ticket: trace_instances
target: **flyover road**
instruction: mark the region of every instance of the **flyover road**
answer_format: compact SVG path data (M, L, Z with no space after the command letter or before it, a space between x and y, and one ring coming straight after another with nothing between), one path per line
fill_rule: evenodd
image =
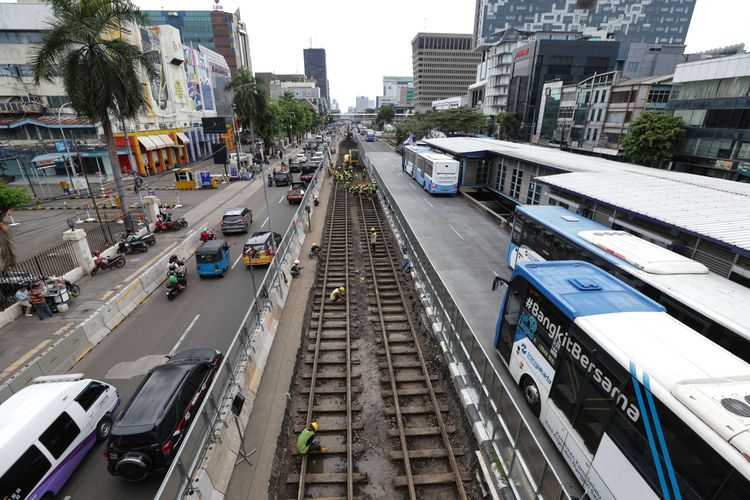
M228 235L232 267L225 278L198 279L194 257L187 262L188 276L188 289L169 303L162 288L156 291L104 340L91 351L72 371L113 384L118 390L123 402L127 402L147 371L152 367L166 361L165 356L177 346L177 350L199 347L215 347L224 353L229 346L249 306L252 296L251 271L246 269L239 258L246 235ZM87 499L137 499L152 498L158 489L163 476L155 475L140 483L130 483L108 474L103 456L104 444L98 444L84 460L60 494L58 498ZM216 225L225 209L234 206L246 206L254 212L250 232L269 229L269 225L262 188L258 190L248 188L240 192L213 212L203 221L198 221L191 227L195 229L207 225ZM287 188L268 188L270 212L274 231L284 235L298 206L289 205L285 198ZM266 272L265 266L253 270L256 284L260 284Z

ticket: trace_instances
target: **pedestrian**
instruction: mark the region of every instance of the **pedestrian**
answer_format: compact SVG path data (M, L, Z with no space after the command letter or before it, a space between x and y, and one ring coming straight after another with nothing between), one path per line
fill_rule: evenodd
M309 254L309 259L313 259L318 257L321 250L321 247L316 243L314 243L311 248Z
M16 302L21 306L22 314L28 317L32 316L32 311L33 307L29 300L29 293L26 287L22 286L15 294Z
M345 297L345 289L344 287L340 287L338 288L334 288L330 294L329 298L332 302L339 303L343 302L343 301Z
M325 453L329 449L325 447L321 447L320 443L315 438L315 434L319 426L316 421L312 421L310 425L304 429L302 431L298 437L297 442L297 449L300 455L306 455L310 453Z
M52 318L52 312L46 301L46 289L42 283L39 282L32 285L29 299L39 320L43 320L42 312L46 312Z
M402 269L404 273L410 273L412 266L409 257L406 255L403 256L402 265Z
M373 252L375 251L375 247L377 240L377 233L375 228L371 226L370 233L370 239L369 237L371 251Z

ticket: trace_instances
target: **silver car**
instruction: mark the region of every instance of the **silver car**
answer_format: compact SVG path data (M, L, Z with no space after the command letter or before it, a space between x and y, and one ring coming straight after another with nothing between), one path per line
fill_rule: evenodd
M226 211L222 218L221 225L221 230L223 234L238 232L247 233L249 230L249 226L252 222L252 211L247 208L233 208Z

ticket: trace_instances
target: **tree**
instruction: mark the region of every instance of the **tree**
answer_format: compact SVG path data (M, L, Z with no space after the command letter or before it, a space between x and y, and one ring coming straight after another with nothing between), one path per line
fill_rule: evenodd
M447 135L466 134L472 134L481 130L486 124L486 117L481 113L471 109L463 107L449 109L444 111L432 112L431 117L436 128Z
M378 128L382 128L383 124L388 123L392 123L395 117L395 109L390 105L383 105L378 112L375 121L378 127Z
M145 88L141 78L141 67L151 75L155 73L153 66L141 49L117 37L122 27L133 23L145 24L145 18L136 6L128 0L48 0L54 11L54 16L33 60L34 80L37 85L43 80L50 81L60 73L67 97L77 114L102 125L117 192L120 198L123 217L127 224L131 225L113 132L112 121L135 118L146 105Z
M11 186L0 180L0 260L2 263L2 269L4 270L16 264L16 257L13 250L8 227L4 220L7 215L8 210L16 208L31 201L31 197L28 194L25 188Z
M234 94L233 102L238 121L241 127L250 130L251 141L255 142L255 124L263 123L266 119L268 113L266 96L260 81L255 78L249 69L244 67L239 69L233 78L226 86L226 90L232 90Z
M518 119L516 114L512 112L503 112L496 115L495 120L495 126L498 138L505 140L517 138L517 136L519 125Z
M621 140L621 145L628 160L645 166L660 167L664 161L671 159L682 142L686 133L684 124L681 118L663 114L646 112L639 115L637 119L631 123L627 135Z

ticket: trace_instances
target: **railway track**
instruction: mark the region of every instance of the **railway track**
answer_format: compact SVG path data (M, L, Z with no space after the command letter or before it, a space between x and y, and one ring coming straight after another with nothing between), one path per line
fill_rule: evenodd
M398 257L392 250L393 242L389 241L389 232L377 203L358 195L358 203L363 234L368 234L373 227L380 237L374 246L367 245L366 250L369 262L370 304L373 310L371 319L381 338L379 342L383 348L377 352L384 360L379 366L385 373L381 380L384 388L382 397L392 403L384 409L387 416L395 417L397 429L389 431L390 435L398 439L398 447L389 451L391 461L402 463L402 474L392 478L393 487L406 488L409 499L417 499L417 486L455 485L455 498L467 499L463 481L471 481L471 476L462 473L455 456L466 454L464 449L454 449L450 436L456 429L446 424L444 416L450 409L448 405L439 401L438 394L444 393L432 384L440 379L427 366L408 307L407 299L400 281ZM419 462L429 461L429 472L415 472L426 468Z
M465 499L478 497L478 488L470 472L475 470L471 432L466 427L454 393L442 376L445 370L439 349L419 321L419 306L401 270L401 256L377 202L345 191L343 183L335 182L331 195L316 273L314 291L309 300L307 325L288 411L291 433L284 439L277 497L338 499L395 498ZM296 449L296 436L313 421L318 421L317 439L327 452L299 456ZM339 286L346 287L346 299L341 303L331 302L330 291ZM379 237L373 252L369 245L370 227L375 227Z

